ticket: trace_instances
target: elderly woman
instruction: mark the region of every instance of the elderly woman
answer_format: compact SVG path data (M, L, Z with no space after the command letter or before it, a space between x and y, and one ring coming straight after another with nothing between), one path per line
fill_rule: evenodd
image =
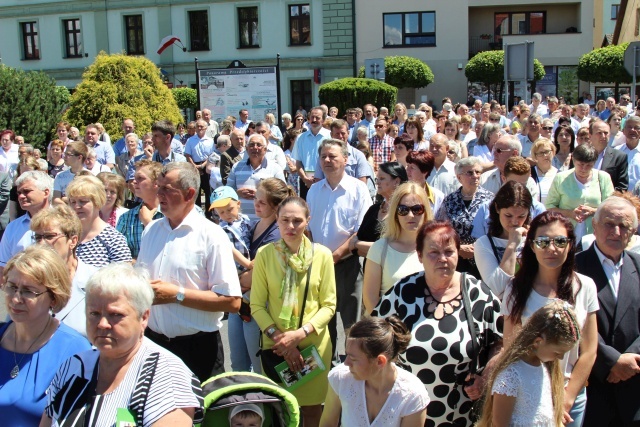
M55 179L56 175L61 172L67 169L64 158L62 157L62 153L65 145L63 141L57 139L50 142L50 155L47 164L48 165L47 169L49 176Z
M357 250L360 256L366 257L371 245L379 239L382 231L383 223L390 210L390 200L396 188L400 185L408 181L406 170L403 166L396 162L387 162L379 165L376 175L377 191L381 197L381 201L375 203L367 210L359 227L357 234L352 237L349 246L350 251Z
M79 176L72 181L67 188L69 204L76 213L82 224L82 232L77 249L78 258L90 265L102 267L110 263L123 261L127 262L132 260L131 253L124 236L100 218L100 211L106 202L106 194L104 185L98 178L91 176Z
M76 249L82 229L80 221L68 205L59 205L50 209L43 209L31 219L30 227L33 234L34 242L52 247L60 256L66 265L71 281L70 298L66 306L57 314L57 318L63 323L86 336L85 297L85 286L88 279L98 268L87 264L78 259L76 255Z
M554 122L550 119L547 118L542 120L540 126L540 133L539 137L543 137L548 139L552 139L554 126Z
M265 121L269 124L271 133L271 135L268 141L274 144L279 145L283 138L282 133L277 125L275 117L273 113L267 113L265 116Z
M56 372L65 361L79 351L90 350L89 342L77 332L60 322L52 313L59 313L67 304L71 294L69 275L61 258L52 249L37 245L30 247L14 256L4 268L2 289L5 294L5 304L10 320L0 326L0 385L0 410L3 426L37 426L46 405L47 389Z
M363 288L363 301L366 313L370 313L375 307L382 296L399 280L406 276L421 270L422 266L416 252L416 239L418 231L425 222L434 218L430 208L428 199L423 187L413 182L408 182L399 186L394 192L389 204L390 214L384 219L381 239L374 242L368 250L366 267L364 271Z
M417 236L417 253L423 265L423 271L412 274L399 281L390 291L385 294L372 314L373 318L398 315L411 331L412 337L405 357L399 357L402 363L422 380L432 401L427 408L428 426L452 426L452 420L456 420L456 426L465 427L473 425L470 419L471 399L478 399L482 393L484 377L478 376L462 389L456 383L459 378L470 379L467 374L471 360L467 350L472 348L470 327L475 328L480 341L494 352L500 346L501 336L498 326L500 302L483 282L471 276L455 271L460 243L458 235L449 223L432 220L423 225ZM473 314L473 326L469 322L463 307L463 292L469 296Z
M478 158L483 164L488 163L493 164L493 149L494 145L501 136L501 132L499 124L493 123L486 123L481 132L474 149L473 156Z
M405 123L408 119L408 114L406 106L404 103L397 103L394 108L392 124L398 125L399 131L399 135L405 134Z
M116 170L119 175L126 178L135 158L144 153L139 148L139 139L138 135L134 133L129 133L131 134L126 135L125 140L126 152L118 155L116 158Z
M493 199L494 194L480 186L480 177L482 173L482 166L480 160L476 157L472 156L460 160L456 165L455 170L457 178L462 185L459 189L445 197L441 206L435 217L438 220L450 222L460 237L461 243L457 271L470 273L475 277L480 277L474 258L474 249L473 245L476 239L471 236L473 221L480 206L484 203Z
M128 422L133 423L128 425L153 425L190 426L202 420L202 400L200 382L178 357L144 337L154 296L148 277L127 264L121 263L101 269L89 279L86 289L87 332L89 339L96 349L82 352L67 360L57 371L48 391L47 404L40 426L63 425L111 425Z
M333 106L329 108L329 116L334 119L338 118L339 111L337 107Z
M545 203L547 209L561 213L570 219L575 228L575 234L579 240L585 235L593 232L592 223L592 218L599 204L612 194L614 190L610 175L606 172L594 168L598 155L593 146L585 144L577 147L573 153L574 169L558 173L553 181Z
M596 352L598 345L598 336L595 312L599 309L596 286L593 280L586 276L576 273L574 269L574 258L576 250L576 241L570 221L564 216L556 212L547 211L537 216L532 222L528 232L522 253L522 266L506 289L501 313L505 316L504 331L505 346L509 344L533 313L553 299L559 299L567 302L574 307L582 338L579 344L564 355L561 365L565 380L564 405L564 425L578 427L582 425L586 403L586 393L585 386L596 358Z
M292 123L292 119L291 114L287 113L285 113L281 116L282 122L281 129L281 133L283 134L290 130L295 125Z
M102 172L110 172L110 170L107 166L102 164L97 161L97 156L95 151L93 148L88 146L87 149L87 156L85 162L85 168L90 171L93 175L97 175Z
M544 204L546 200L550 187L558 171L556 167L552 165L552 159L555 159L556 147L549 139L540 137L533 145L531 149L531 157L536 160L536 165L531 167L531 177L536 183L539 189L538 196L538 201Z
M478 238L474 244L474 258L482 279L497 297L502 298L506 286L518 269L518 257L521 252L531 215L532 197L526 186L514 181L508 181L499 189L489 207L489 225L488 234Z
M412 151L407 155L406 160L407 164L406 168L409 181L417 183L423 186L426 192L432 212L437 212L444 198L444 194L439 190L429 185L426 181L426 179L433 169L435 163L434 158L432 153L427 151L419 151L421 152Z
M421 124L418 120L414 118L409 118L404 124L404 129L405 133L409 135L414 143L413 150L416 151L427 150L429 146L429 142L424 139L424 133L423 128Z
M122 176L109 172L102 172L97 175L97 177L104 185L106 196L106 201L100 212L100 217L111 226L115 228L120 217L123 214L129 210L123 206L125 197L126 184Z
M553 141L555 154L552 161L552 165L560 172L571 169L573 168L572 155L574 150L576 137L572 127L565 125L561 125L556 128Z
M304 200L298 197L289 197L280 204L277 213L277 222L282 238L261 248L254 262L251 307L252 314L263 332L262 341L262 350L272 350L275 355L283 357L292 371L298 372L306 365L300 351L314 345L325 364L325 371L293 391L301 407L304 420L303 427L318 426L328 385L327 379L332 351L329 333L327 326L335 313L336 299L334 265L331 251L322 245L311 243L304 233L310 219L308 206ZM266 365L264 353L262 359L263 372L267 373L271 367Z

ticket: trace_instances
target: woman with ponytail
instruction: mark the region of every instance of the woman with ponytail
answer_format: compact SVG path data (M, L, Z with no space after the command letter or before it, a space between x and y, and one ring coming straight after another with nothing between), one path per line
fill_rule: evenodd
M406 325L395 315L385 318L366 318L354 324L350 330L346 345L346 361L332 370L329 375L329 386L321 422L321 427L337 427L340 421L342 426L365 427L423 427L426 419L426 409L430 399L422 381L407 371L396 366L395 362L399 354L406 350L411 340L411 334Z

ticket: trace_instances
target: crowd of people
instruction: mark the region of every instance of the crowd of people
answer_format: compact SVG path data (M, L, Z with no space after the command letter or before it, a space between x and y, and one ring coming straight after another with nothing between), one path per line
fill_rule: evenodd
M224 372L225 356L234 372L262 374L289 390L299 404L303 426L640 426L640 250L638 220L640 212L640 103L634 109L627 94L592 111L589 103L573 105L535 93L531 105L521 102L509 111L497 102L456 104L444 98L439 112L429 104L355 107L342 112L323 105L282 115L282 126L272 114L253 122L247 109L217 122L208 109L196 112L196 120L179 125L161 119L139 136L132 118L122 120L122 137L113 143L100 123L85 125L84 135L64 121L58 124L55 137L41 153L10 130L0 131L0 271L9 319L0 326L0 404L6 425L163 425L188 426L206 417L201 383ZM270 407L251 403L228 409L229 425L263 425ZM223 348L220 330L227 324L230 348ZM346 337L344 355L338 351L339 326Z

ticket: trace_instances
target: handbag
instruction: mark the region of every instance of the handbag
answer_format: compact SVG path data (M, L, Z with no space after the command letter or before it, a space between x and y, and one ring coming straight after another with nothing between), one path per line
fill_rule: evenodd
M282 382L275 368L278 365L285 362L285 358L276 354L272 349L262 349L258 351L257 357L258 355L261 360L263 374L276 383L280 383ZM307 277L301 311L299 320L298 329L302 327L304 312L307 298L313 260L307 271ZM260 336L260 347L262 347L262 335L263 331ZM312 259L313 257L313 245L312 247Z

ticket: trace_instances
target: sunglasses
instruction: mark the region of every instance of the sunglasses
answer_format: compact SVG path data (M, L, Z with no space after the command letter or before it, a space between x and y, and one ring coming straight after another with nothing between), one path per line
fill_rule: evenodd
M425 209L424 205L420 204L412 205L414 206L409 206L401 204L399 204L397 208L397 214L400 216L405 216L409 214L410 211L414 216L418 216L424 214L425 210Z
M562 236L557 236L552 238L544 236L537 239L533 240L533 244L539 249L546 249L552 241L556 248L563 249L569 244L570 240L568 237Z
M456 151L454 150L451 150L447 151L447 154L450 155L455 155L456 153Z
M542 129L549 131L553 130L553 127L542 127Z
M494 150L496 154L508 153L515 150L511 149L507 149L495 148Z
M384 125L375 125L375 128L383 128L386 126Z

